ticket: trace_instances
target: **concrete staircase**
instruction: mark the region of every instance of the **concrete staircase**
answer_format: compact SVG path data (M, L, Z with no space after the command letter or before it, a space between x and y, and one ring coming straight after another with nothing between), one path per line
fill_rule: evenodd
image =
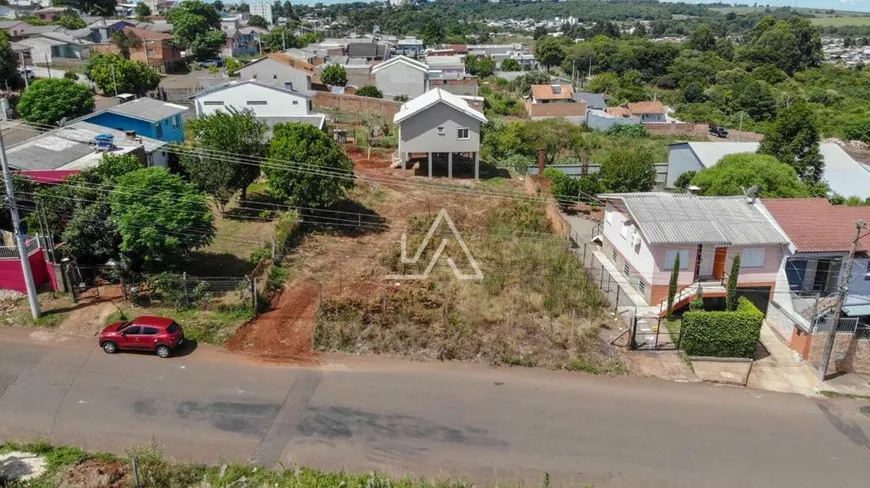
M687 305L697 296L699 289L703 289L704 296L712 297L725 296L726 290L719 281L698 281L685 286L677 291L673 304L673 309L676 310ZM659 317L664 316L667 312L667 297L658 304L657 311Z

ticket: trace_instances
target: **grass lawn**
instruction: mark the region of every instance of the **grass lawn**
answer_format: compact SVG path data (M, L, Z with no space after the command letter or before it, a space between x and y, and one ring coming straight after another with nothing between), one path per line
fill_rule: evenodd
M105 321L106 325L123 320L129 320L142 315L151 315L171 317L181 325L187 339L219 346L223 346L241 325L254 317L251 308L241 306L231 307L216 306L211 310L188 309L178 310L171 307L141 307L133 308L124 304L121 307L123 318L120 312L111 313Z
M866 16L858 16L836 17L812 18L810 20L813 25L822 27L831 26L835 27L852 26L870 26L870 15Z
M663 319L662 323L672 337L673 340L676 340L680 333L681 329L681 319Z
M14 301L0 302L0 314L3 318L3 325L44 327L53 328L60 324L70 314L69 302L65 294L54 292L39 293L39 301L42 314L40 318L33 319L30 311L29 304L26 297Z

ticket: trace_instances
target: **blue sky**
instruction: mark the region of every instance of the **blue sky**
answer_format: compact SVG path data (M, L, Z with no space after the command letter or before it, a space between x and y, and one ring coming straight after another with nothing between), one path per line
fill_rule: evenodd
M760 5L781 6L793 6L811 8L821 8L870 12L870 0L772 0L763 0L756 2ZM742 0L734 1L724 0L728 3L737 3L751 5L755 4L755 0ZM691 0L681 0L689 3L718 3L718 0L697 0L694 2ZM665 0L668 1L679 1L677 0Z

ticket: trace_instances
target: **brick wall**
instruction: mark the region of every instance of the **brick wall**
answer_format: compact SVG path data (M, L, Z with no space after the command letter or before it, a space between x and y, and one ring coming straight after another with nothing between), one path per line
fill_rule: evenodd
M376 114L391 120L401 107L401 103L390 100L379 99L352 95L339 94L335 94L327 92L316 92L313 101L315 111L319 108L329 109L361 115L368 114Z
M585 117L587 109L587 103L557 103L535 104L527 100L525 103L527 112L530 117Z
M836 333L834 347L828 367L829 372L853 372L865 374L870 374L870 339L856 339L854 333ZM823 332L813 334L810 346L808 360L817 367L821 361L826 343L828 334ZM837 362L839 358L843 359L837 368Z

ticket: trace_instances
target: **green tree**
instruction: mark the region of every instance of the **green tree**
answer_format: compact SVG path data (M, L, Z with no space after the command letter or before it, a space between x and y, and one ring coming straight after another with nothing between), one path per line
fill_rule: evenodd
M164 168L144 168L121 176L110 195L111 214L121 236L120 250L122 261L128 269L135 271L158 271L179 264L193 250L207 245L213 240L215 233L213 217L205 194L200 192L192 183L185 182L179 175L173 174Z
M732 61L734 57L734 45L732 41L726 37L718 39L716 42L715 51L723 60Z
M134 32L122 29L114 33L111 38L113 43L119 48L120 53L123 58L129 60L130 58L130 49L140 47L142 44L141 40Z
M701 24L691 35L688 42L688 48L700 51L713 51L716 47L716 39L709 24Z
M146 4L141 2L136 4L134 11L137 18L141 21L143 21L152 14L150 7Z
M347 82L347 72L345 68L338 64L328 64L323 70L321 74L321 81L327 85L338 86L346 86Z
M500 67L501 70L510 72L515 71L522 71L522 67L519 62L513 59L509 58L502 61Z
M269 153L268 165L263 168L273 194L292 205L300 205L312 207L323 207L328 206L343 198L354 186L353 166L352 162L341 149L327 134L309 124L279 124L274 127ZM324 177L325 172L333 175Z
M434 19L429 19L423 26L420 32L421 40L423 40L424 44L429 47L434 46L443 42L445 35L443 26Z
M268 28L268 24L267 20L263 17L258 15L251 15L248 20L247 26L255 27Z
M715 165L697 172L691 180L691 184L700 187L702 195L713 196L735 196L742 195L744 190L753 186L758 186L760 190L759 195L763 198L800 198L812 196L810 191L798 176L794 168L790 165L779 161L772 156L749 153L727 155Z
M819 143L820 139L815 112L807 104L795 104L780 111L772 127L766 132L759 148L759 153L773 156L780 161L789 164L794 168L801 180L807 183L817 183L821 181L824 170L825 163L819 151Z
M533 38L536 42L537 41L547 36L548 35L548 31L546 27L542 26L538 26L534 29L533 34Z
M181 163L193 183L207 193L213 196L222 209L237 191L241 191L241 199L246 201L246 189L260 174L260 160L267 155L265 137L268 127L257 119L252 111L247 109L240 112L228 113L222 110L188 122L192 134L196 134L190 147L186 149L181 157ZM231 154L243 161L229 165L224 159L211 156L216 153Z
M86 14L103 17L110 17L115 15L116 2L113 0L68 0L68 4L69 6Z
M365 97L376 98L382 98L383 96L382 92L374 85L364 85L357 90L356 95Z
M772 88L766 82L758 80L749 80L749 81L735 85L732 90L733 101L732 105L734 110L738 112L742 111L748 113L753 120L758 121L768 121L774 118L776 111L776 99Z
M572 41L564 37L547 37L540 40L536 45L534 51L536 60L545 67L547 71L552 67L561 65L566 55L566 47Z
M235 73L244 66L244 63L235 58L227 58L225 61L226 71L229 76L234 76L238 73Z
M689 82L683 90L683 99L688 103L696 103L703 102L705 99L704 91L702 85L697 82Z
M63 78L68 79L74 81L78 81L78 75L76 72L72 71L65 71L63 77Z
M57 17L53 23L54 24L62 26L63 28L72 30L81 29L85 28L87 25L80 17L73 12L67 11Z
M85 66L85 74L97 87L100 91L107 94L124 93L131 93L141 96L156 88L160 81L160 75L156 70L141 62L127 60L116 54L109 54L91 56Z
M704 309L703 287L699 284L697 293L694 299L690 302L689 307L689 311L703 311Z
M674 183L674 187L678 189L683 190L687 189L692 183L692 181L696 174L696 171L687 171L681 174L675 179Z
M529 95L531 90L531 85L542 84L549 84L551 78L549 74L541 71L531 71L520 76L513 82L514 90L522 95Z
M525 123L521 130L521 139L527 153L534 155L540 147L544 150L547 164L554 164L557 156L564 150L574 147L582 134L582 127L561 118L549 118L551 119L533 120Z
M750 43L738 50L736 59L759 65L772 63L790 75L808 68L820 66L822 59L822 52L821 41L818 29L811 24L809 20L799 17L792 17L787 20L777 20L769 16L757 23L752 32Z
M19 57L12 49L8 34L6 31L0 31L0 81L8 83L10 87L17 87L22 83L22 79L18 71L19 67Z
M678 282L680 270L680 253L677 251L674 261L669 283L667 299L667 303L666 318L671 318L673 311L673 307L678 287Z
M212 7L219 13L224 11L225 7L224 3L220 0L216 0L212 3Z
M291 48L302 47L300 41L292 34L292 28L285 25L280 25L275 27L267 34L262 35L261 41L266 50L273 52L278 52Z
M733 311L737 309L738 300L737 291L737 287L739 275L741 258L739 253L734 256L726 287L726 311Z
M638 37L642 38L647 36L647 30L643 23L637 22L636 22L633 27L632 35Z
M610 192L646 192L651 191L655 183L656 171L654 165L654 154L645 147L631 149L615 149L608 152L602 161L599 173L603 186Z
M22 95L18 105L18 111L22 118L30 122L41 124L55 125L63 118L72 119L86 114L93 111L95 105L94 96L85 85L64 78L39 79L31 83L29 88Z
M226 36L220 29L220 15L213 7L198 0L183 0L178 8L170 10L168 17L172 25L176 42L192 51L194 56L198 60L203 60L215 57Z

